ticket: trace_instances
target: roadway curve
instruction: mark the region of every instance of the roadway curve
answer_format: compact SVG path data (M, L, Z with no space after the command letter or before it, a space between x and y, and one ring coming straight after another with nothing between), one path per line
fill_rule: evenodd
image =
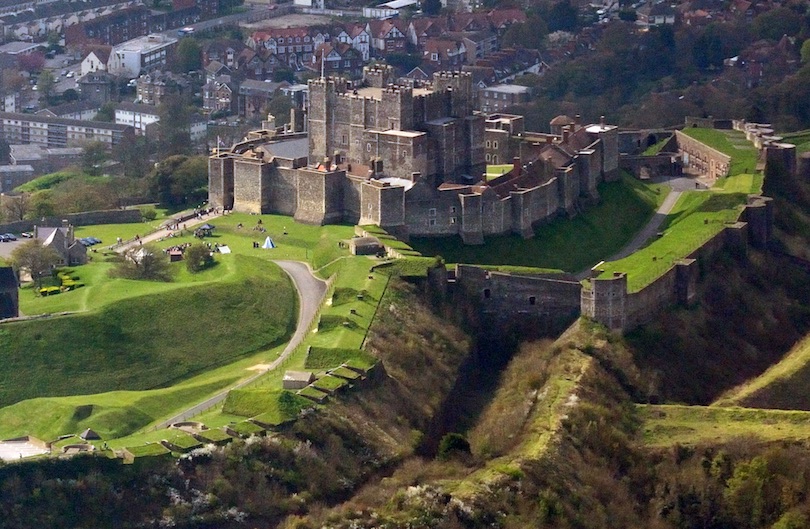
M230 391L246 386L267 372L276 369L295 349L303 340L322 302L327 289L326 282L314 276L306 263L294 261L273 261L286 272L293 282L298 294L299 302L299 315L296 329L290 341L276 360L269 364L267 368L257 373L228 389L158 424L154 429L166 428L174 423L186 420L224 401Z

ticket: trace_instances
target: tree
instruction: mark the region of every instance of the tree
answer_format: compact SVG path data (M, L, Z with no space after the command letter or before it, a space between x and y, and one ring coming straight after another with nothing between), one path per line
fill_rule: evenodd
M213 265L215 261L211 251L207 246L201 243L197 243L190 246L185 250L184 254L187 270L192 273L195 273L205 269Z
M272 98L267 104L265 108L265 114L272 114L276 119L277 126L289 121L290 117L290 111L292 107L291 99L287 96L279 93Z
M545 18L548 23L548 29L552 32L560 30L565 31L574 31L578 28L577 9L567 0L554 4Z
M200 46L196 39L190 37L186 37L181 40L177 47L175 69L177 73L185 73L201 69L202 65L201 57L202 51Z
M150 163L148 154L149 146L145 136L141 136L131 135L113 147L113 158L122 164L124 176L135 178L141 178L147 173Z
M2 88L3 92L8 94L20 91L26 85L26 81L20 72L14 69L4 69L2 72L2 77L0 80L2 83Z
M199 203L207 197L207 158L203 156L190 157L179 155L170 157L160 162L149 177L151 194L162 204L172 206Z
M469 454L471 449L468 441L462 434L456 433L447 433L440 441L437 452L437 458L441 460L446 460L455 454L461 453L465 453Z
M18 63L20 70L27 71L32 73L41 71L45 64L45 55L41 52L33 52L29 54L18 56Z
M38 290L40 288L42 278L48 275L53 267L59 262L60 258L59 254L52 248L43 246L42 242L38 239L33 239L23 243L12 251L11 258L12 265L18 272L22 270L27 271L30 275Z
M8 164L9 162L10 150L10 146L4 138L0 138L0 164Z
M191 153L191 145L189 128L190 124L190 112L183 97L178 94L171 94L164 97L158 108L158 113L160 120L158 126L160 142L159 151L164 156L187 154Z
M115 103L111 102L107 102L102 105L96 115L95 119L96 121L113 122L115 121Z
M422 10L424 14L429 15L438 15L442 9L442 5L441 0L424 0L422 3Z
M39 74L37 84L38 90L43 97L44 97L46 101L50 101L56 82L56 81L50 70L44 70Z
M2 207L4 216L6 220L12 222L22 220L25 218L30 208L30 193L22 193L18 195L4 195L2 198Z
M162 281L171 281L171 272L168 259L161 250L148 246L138 246L128 249L119 257L119 261L116 264L110 271L110 276L131 279Z
M108 158L108 150L106 145L101 142L91 142L84 147L82 155L82 170L87 174L93 176L99 176L102 172L102 165Z
M78 93L75 89L69 88L62 93L62 98L64 102L71 102L78 101L79 97Z
M790 9L785 7L776 7L757 16L752 22L753 29L758 36L763 39L780 40L784 35L791 36L797 35L801 29L802 25L802 16Z
M545 43L545 39L548 34L548 29L545 22L539 17L535 15L530 15L526 23L516 23L511 25L504 34L502 42L504 47L512 47L517 46L532 49L542 49Z
M806 39L801 48L801 61L806 64L810 62L810 39Z

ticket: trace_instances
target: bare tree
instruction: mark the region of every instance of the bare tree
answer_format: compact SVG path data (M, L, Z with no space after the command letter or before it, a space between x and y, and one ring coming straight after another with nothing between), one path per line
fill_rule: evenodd
M52 248L44 246L39 239L33 239L22 244L13 250L11 257L12 266L18 271L24 271L28 272L35 283L38 291L40 287L42 278L48 275L53 267L59 262L60 258L59 254Z
M18 195L3 195L0 201L0 205L4 217L7 221L12 222L22 220L24 219L30 208L30 193L22 193Z

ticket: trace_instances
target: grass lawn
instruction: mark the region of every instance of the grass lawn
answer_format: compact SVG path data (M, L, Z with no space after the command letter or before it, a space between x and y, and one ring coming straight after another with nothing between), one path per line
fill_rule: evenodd
M0 375L0 406L31 398L97 393L116 390L144 390L164 387L211 369L234 361L245 355L280 344L287 340L295 325L297 298L289 278L277 267L261 260L237 255L221 256L235 261L233 273L228 279L193 288L179 288L160 294L136 297L111 303L99 310L41 321L26 321L7 324L0 331L0 349L7 352ZM256 296L258 291L269 295Z
M702 244L725 228L726 223L737 221L749 193L761 192L762 179L760 175L753 175L744 173L717 180L720 187L709 192L685 191L661 227L663 236L653 241L647 246L623 259L606 263L601 267L604 271L603 277L611 276L615 272L626 272L628 276L628 291L637 292L669 270L676 261L683 258L695 250Z
M642 153L643 156L653 156L659 154L663 148L669 141L672 137L670 136L650 146L644 151Z
M223 413L245 417L252 417L263 414L269 424L278 424L295 418L302 409L312 406L312 402L288 391L273 389L265 389L251 388L231 391L223 406Z
M643 183L626 175L620 182L604 183L598 188L602 199L600 203L571 219L558 219L537 228L533 239L525 240L516 235L488 237L484 245L476 246L464 245L459 237L437 238L411 238L411 246L426 256L441 255L449 263L522 266L578 272L591 266L621 249L648 220L666 195L659 185Z
M795 144L797 147L797 152L801 153L810 151L810 130L805 130L792 133L783 134L784 142Z
M354 349L318 347L312 347L309 351L304 366L308 370L320 370L334 368L339 366L351 360L355 361L366 368L371 367L376 361L371 355L360 349Z
M637 405L642 424L642 432L644 443L650 446L692 445L700 443L723 443L740 436L755 437L766 441L783 440L806 440L810 435L810 412L802 411L794 411L671 405Z
M736 175L744 173L754 173L757 165L758 157L758 151L745 137L744 133L739 131L698 128L689 128L682 130L685 134L731 157L729 175Z
M486 165L486 177L487 181L492 180L499 177L513 169L513 164L499 164L495 165Z

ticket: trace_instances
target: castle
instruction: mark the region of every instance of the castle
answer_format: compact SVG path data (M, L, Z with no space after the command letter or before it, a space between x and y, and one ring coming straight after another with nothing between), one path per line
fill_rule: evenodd
M563 213L574 214L582 201L596 200L598 182L619 177L618 128L603 123L581 127L577 120L558 128L558 134L525 134L527 164L517 157L510 159L514 169L488 182L484 175L487 161L497 161L506 145L498 146L498 139L508 126L510 138L523 118L501 114L491 117L473 111L472 76L463 72L436 72L431 84L395 85L391 66L366 66L362 82L354 83L342 78L322 78L309 81L308 133L277 134L275 130L257 130L229 149L216 151L209 159L209 204L240 212L286 214L302 222L320 224L342 222L378 225L402 237L460 235L466 244L483 244L484 236L513 233L530 238L536 224Z

